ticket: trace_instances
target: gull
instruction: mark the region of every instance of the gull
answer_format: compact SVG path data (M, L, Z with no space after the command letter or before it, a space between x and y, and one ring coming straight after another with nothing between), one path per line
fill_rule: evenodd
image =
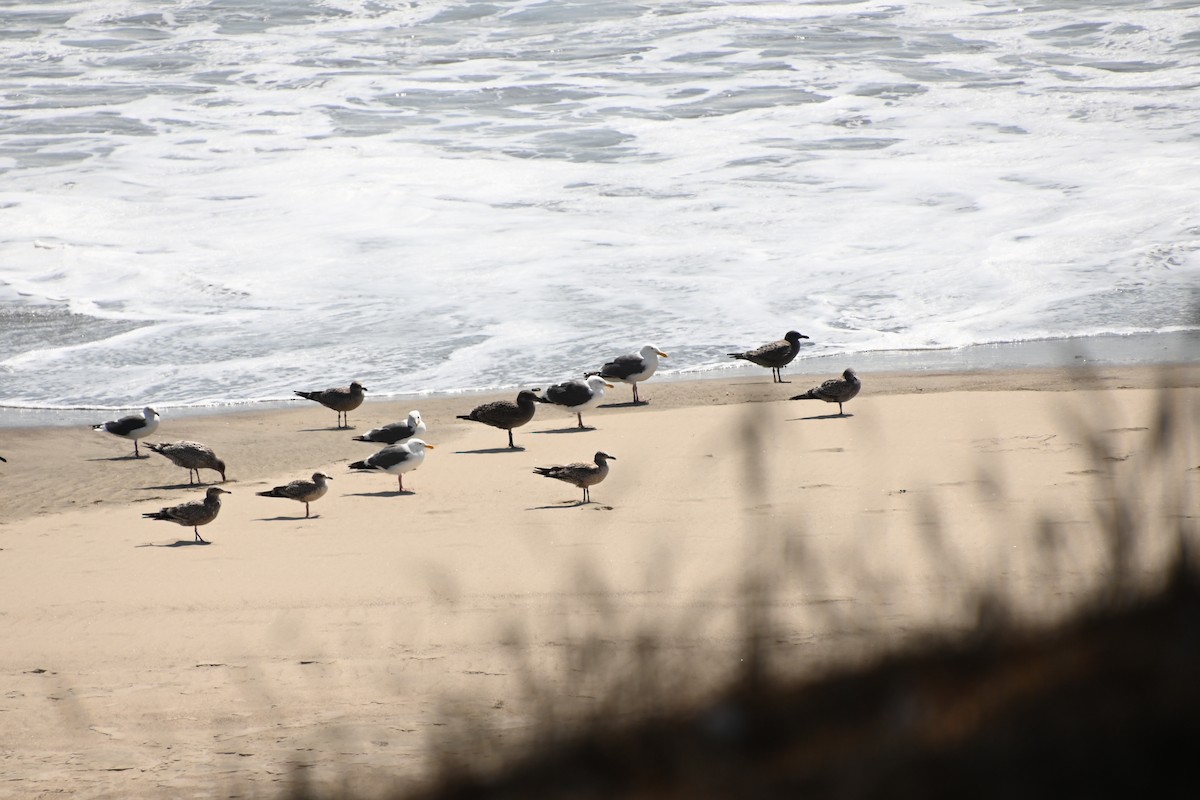
M283 498L305 503L305 519L309 518L309 504L321 498L327 493L328 487L327 481L332 477L320 472L314 472L310 480L299 479L294 480L285 485L275 487L268 491L256 492L257 496Z
M536 403L542 401L535 393L538 389L519 391L516 401L500 400L479 405L466 415L457 415L458 419L480 422L487 425L508 431L508 448L517 449L514 443L512 429L528 423L534 416L536 409Z
M426 431L426 426L419 411L414 410L409 413L406 421L392 423L370 430L362 435L351 437L356 441L370 442L390 445L401 443L415 436L422 436Z
M190 441L181 441L170 443L148 443L147 448L167 458L176 465L189 470L189 484L193 483L193 473L195 473L195 483L201 483L199 469L211 469L220 473L222 482L226 480L225 472L226 468L225 463L215 455L214 451L206 445Z
M632 384L633 404L642 404L638 394L638 382L649 379L659 367L659 357L665 358L669 356L653 345L645 344L639 352L620 356L604 365L598 372L585 373L585 378L597 375L608 380L614 380Z
M396 475L398 479L398 491L404 492L402 475L418 468L425 459L425 449L435 449L434 445L430 444L418 438L413 438L402 444L391 445L382 449L367 459L349 464L351 470L383 472Z
M534 473L545 477L549 477L569 483L583 490L583 503L590 503L590 487L601 482L606 478L609 471L608 461L617 459L603 451L598 451L594 457L594 463L573 463L562 466L536 467Z
M780 340L769 343L752 350L741 352L727 353L731 358L746 360L758 365L772 369L773 382L784 383L780 370L792 361L798 352L801 339L810 338L795 331L790 331Z
M213 486L208 488L204 499L192 501L170 507L164 507L159 512L143 513L144 518L174 522L183 526L192 526L197 543L209 544L199 536L197 527L212 522L217 516L221 507L220 495L230 493L222 488Z
M319 391L295 391L296 395L319 403L337 412L338 416L338 428L348 428L348 411L358 408L363 402L363 393L368 390L355 380L347 387L331 388Z
M842 374L841 378L830 379L804 393L792 397L791 400L817 399L831 403L835 402L839 404L839 416L845 416L841 405L857 396L861 388L861 382L852 368L847 368Z
M585 379L576 379L553 385L546 390L545 396L536 399L541 402L559 405L577 414L578 425L579 429L589 429L582 423L582 412L596 406L604 396L604 387L613 388L613 384L608 383L602 376L593 375Z
M132 415L126 416L114 421L110 421L92 426L94 430L111 434L132 440L135 446L134 458L149 457L141 456L139 452L137 440L154 433L160 423L160 415L152 407L144 407L142 416Z

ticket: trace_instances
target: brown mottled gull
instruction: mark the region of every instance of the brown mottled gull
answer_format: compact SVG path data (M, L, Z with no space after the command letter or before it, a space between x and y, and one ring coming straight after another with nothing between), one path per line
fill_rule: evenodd
M538 467L534 469L534 473L566 482L583 489L583 503L590 503L590 487L601 482L606 478L609 471L608 460L616 460L614 456L601 451L595 454L593 463L574 463L562 466Z
M226 481L225 463L217 457L214 451L206 445L191 441L180 441L169 443L147 443L149 449L165 457L178 466L189 470L189 484L201 482L199 469L209 469L219 472L222 482ZM193 472L196 478L193 482Z
M817 399L831 403L835 402L839 404L839 416L845 416L841 405L857 396L861 388L861 382L853 369L847 368L840 379L830 379L802 394L794 396L791 400Z
M141 416L135 415L126 416L114 421L109 421L92 426L94 430L111 434L134 441L135 446L134 457L138 458L150 456L140 456L137 440L154 433L160 423L160 415L153 408L145 407Z
M535 393L537 389L519 391L516 401L501 400L482 404L476 407L468 415L458 415L456 418L480 422L487 425L508 431L508 448L517 449L514 443L512 430L528 423L535 416L536 404L540 399Z
M170 507L164 507L159 512L143 513L143 518L174 522L179 525L193 527L196 542L207 544L208 542L200 537L197 530L198 526L205 525L213 521L218 515L221 505L220 495L230 493L226 490L216 486L207 488L205 499L192 501Z
M753 350L731 353L727 353L731 358L746 360L760 366L770 368L772 372L773 382L784 383L780 370L794 359L799 350L800 340L810 338L795 331L789 331L783 339L766 344Z
M337 412L338 416L337 428L348 428L348 411L356 409L363 403L365 388L355 380L347 387L339 387L316 391L295 391L295 394L303 398L317 402Z
M305 503L305 519L309 518L309 504L321 498L327 493L328 487L327 481L333 478L321 472L314 472L310 480L299 479L292 481L285 485L275 487L268 491L256 492L258 496L283 498Z

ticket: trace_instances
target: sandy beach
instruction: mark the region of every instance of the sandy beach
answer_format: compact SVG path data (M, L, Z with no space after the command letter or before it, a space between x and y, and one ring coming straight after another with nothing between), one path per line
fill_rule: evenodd
M372 790L425 775L431 742L451 742L459 725L516 737L535 720L547 696L581 709L597 702L642 633L654 633L668 659L710 666L700 680L733 671L744 639L747 574L769 581L770 634L779 668L806 670L877 640L896 641L932 625L966 628L974 624L980 595L994 592L1030 618L1050 618L1074 606L1111 568L1097 524L1117 494L1133 498L1143 536L1131 561L1150 574L1180 517L1195 518L1200 486L1200 365L963 373L864 373L862 394L838 418L836 405L786 400L815 383L808 377L773 386L767 377L643 384L649 406L630 407L628 386L609 390L608 403L584 416L594 430L578 431L572 414L544 405L508 451L505 432L454 418L496 395L367 403L349 415L353 430L334 429L334 413L309 402L278 410L172 419L168 411L152 441L197 440L211 445L229 466L222 513L200 532L212 544L194 545L191 530L140 515L203 495L183 470L157 455L135 460L128 441L73 427L0 429L0 665L6 684L0 703L0 797L274 797L300 768L315 782ZM398 494L394 476L350 473L346 466L377 449L350 437L404 416L419 407L434 448ZM617 457L585 506L577 488L532 474L534 467L589 459L599 449ZM319 470L333 476L330 493L311 507L254 494ZM1176 426L1159 438L1161 408L1174 408Z

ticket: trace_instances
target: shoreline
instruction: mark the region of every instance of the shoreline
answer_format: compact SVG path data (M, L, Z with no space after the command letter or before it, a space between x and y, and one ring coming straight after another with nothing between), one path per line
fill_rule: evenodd
M1124 367L1164 368L1200 363L1200 329L1154 333L1115 334L970 345L965 347L922 350L897 350L799 357L785 369L785 376L820 378L834 377L849 365L862 373L904 374L908 373L965 374ZM24 428L87 426L140 410L142 402L119 408L29 408L0 405L0 431ZM237 401L202 405L153 405L164 415L180 419L216 415L280 411L310 402L297 398ZM737 361L716 369L671 371L669 360L644 387L660 384L699 381L753 381L762 368ZM464 398L478 402L516 392L521 386L515 384L509 387L368 396L365 403L415 404ZM616 393L629 387L619 384Z
M863 373L864 390L839 418L835 405L784 400L813 384L796 376L780 387L767 374L739 380L647 383L650 406L630 407L628 386L612 390L614 402L585 413L586 432L562 409L541 407L508 451L505 432L455 418L486 397L428 399L418 403L436 448L398 493L394 476L351 473L346 464L377 449L349 437L408 412L408 402L379 402L350 413L354 430L334 429L335 413L312 403L276 411L165 418L154 440L191 438L211 444L229 465L228 498L198 547L189 529L140 516L203 494L159 455L134 461L127 440L63 427L15 429L2 443L0 634L11 645L0 664L9 687L0 738L20 743L5 762L11 791L32 796L68 790L94 797L146 798L210 792L270 797L289 778L287 764L302 764L314 787L346 787L338 781L411 781L427 774L438 742L468 756L488 757L485 732L517 737L537 723L541 699L585 715L596 709L624 665L652 635L664 665L690 665L689 690L737 671L744 650L748 577L771 579L772 659L799 672L862 656L930 629L973 631L982 596L1006 598L1018 619L1053 620L1102 586L1109 562L1102 524L1116 500L1133 501L1138 575L1152 579L1179 520L1194 519L1200 484L1191 429L1200 400L1200 365L962 373ZM617 456L610 474L582 506L578 489L531 473L536 466L584 460L599 449ZM308 519L299 503L256 496L256 492L320 469L335 479ZM1174 428L1161 418L1165 399L1180 413ZM472 728L481 734L464 742L454 732Z

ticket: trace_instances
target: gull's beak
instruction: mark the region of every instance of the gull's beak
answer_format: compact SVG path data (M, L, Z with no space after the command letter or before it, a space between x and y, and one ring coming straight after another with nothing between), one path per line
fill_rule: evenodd
M657 355L661 357L665 358L669 357L669 355L661 351L656 351Z
M606 381L604 385L608 388L615 388L613 384L607 382Z
M426 443L425 447L428 449L436 449L434 445L429 443Z

